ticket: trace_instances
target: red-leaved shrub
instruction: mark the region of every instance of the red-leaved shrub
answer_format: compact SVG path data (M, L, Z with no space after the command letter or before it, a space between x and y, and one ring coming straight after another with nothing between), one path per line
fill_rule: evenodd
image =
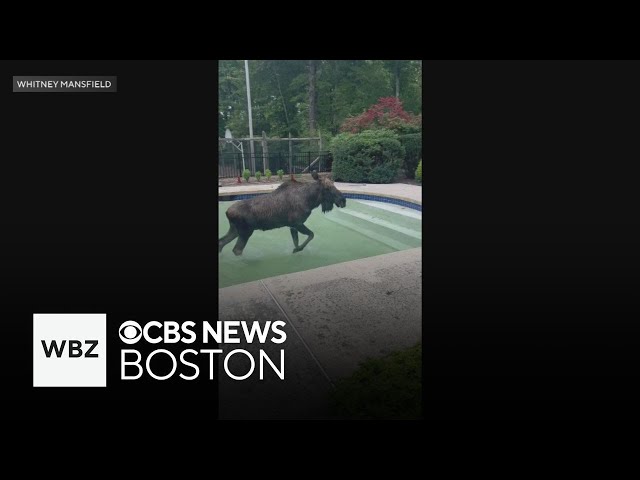
M398 133L413 133L420 130L422 123L422 117L405 111L400 100L395 97L386 97L378 99L378 102L363 113L357 116L347 118L340 128L341 132L358 133L368 129L383 128L392 130Z

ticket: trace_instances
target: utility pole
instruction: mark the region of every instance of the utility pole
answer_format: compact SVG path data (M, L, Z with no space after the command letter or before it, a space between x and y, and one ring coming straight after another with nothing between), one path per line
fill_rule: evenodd
M251 101L250 86L249 75L248 60L244 60L245 67L246 81L247 95L248 109L249 127L250 147L251 163L254 175L256 170L255 165L255 153L253 137L254 137L253 133L252 112Z

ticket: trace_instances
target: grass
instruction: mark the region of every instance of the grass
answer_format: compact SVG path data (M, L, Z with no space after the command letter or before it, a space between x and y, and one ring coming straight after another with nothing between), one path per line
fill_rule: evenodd
M411 348L390 354L382 358L369 360L362 363L358 370L351 376L338 382L336 389L332 392L330 401L332 413L340 418L359 419L421 419L421 409L422 397L421 388L422 366L422 352L421 343Z

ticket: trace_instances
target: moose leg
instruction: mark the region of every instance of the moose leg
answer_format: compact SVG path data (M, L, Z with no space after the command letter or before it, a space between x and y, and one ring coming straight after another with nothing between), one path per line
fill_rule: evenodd
M235 225L231 224L230 227L229 231L223 237L219 239L219 253L221 252L224 247L225 246L232 241L238 236L238 231Z
M296 246L293 251L293 253L295 253L303 250L308 243L314 238L314 234L312 231L302 224L295 227L301 233L305 235L307 235L307 238L300 247Z
M294 245L295 248L298 248L299 239L298 236L298 229L297 231L294 227L290 227L290 230Z
M237 256L241 256L246 245L248 240L253 233L253 230L244 230L239 233L239 237L233 249L234 254Z

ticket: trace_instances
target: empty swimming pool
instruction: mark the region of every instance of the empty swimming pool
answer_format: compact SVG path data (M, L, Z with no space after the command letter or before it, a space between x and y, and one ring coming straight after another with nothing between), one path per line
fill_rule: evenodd
M357 259L379 255L421 246L422 238L422 216L420 211L401 205L368 199L348 198L346 208L335 208L331 211L323 214L320 208L314 210L305 224L316 235L303 251L293 254L293 242L288 228L281 228L268 231L255 231L247 244L242 256L235 256L232 251L235 240L219 254L219 284L220 288L279 275L297 272ZM232 205L233 201L219 201L219 237L225 234L230 226L224 212ZM300 242L304 241L305 236L300 234Z

